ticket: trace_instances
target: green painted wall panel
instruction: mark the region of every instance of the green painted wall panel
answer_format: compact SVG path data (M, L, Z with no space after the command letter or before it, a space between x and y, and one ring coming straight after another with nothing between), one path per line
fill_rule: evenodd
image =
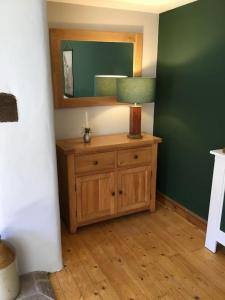
M223 207L222 216L221 223L221 227L220 225L221 229L222 230L225 232L225 202L224 200ZM224 195L224 199L225 201L225 197Z
M214 157L209 154L209 150L220 148L225 145L225 0L200 0L193 3L173 10L160 15L158 59L157 72L157 93L155 107L155 115L154 134L162 137L164 142L160 145L159 150L158 189L200 216L207 219L210 196ZM225 221L223 228L225 230Z

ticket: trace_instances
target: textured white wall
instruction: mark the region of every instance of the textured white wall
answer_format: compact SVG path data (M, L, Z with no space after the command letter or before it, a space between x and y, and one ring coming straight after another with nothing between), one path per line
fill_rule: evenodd
M50 2L48 5L48 19L50 27L61 28L76 28L98 30L142 32L144 36L142 72L143 75L155 76L156 70L158 35L158 27L159 15L155 14L136 12L121 10L83 6ZM129 106L120 106L108 107L103 107L76 108L72 109L59 109L55 110L55 129L57 138L63 138L81 136L81 129L83 125L85 111L88 111L90 119L90 124L95 134L104 134L122 132L127 132L129 125ZM142 126L142 130L152 134L153 128L154 103L143 105Z
M0 35L1 39L0 56L0 91L7 92L14 94L18 100L19 123L0 123L0 234L7 239L16 247L18 258L19 269L21 273L37 270L55 271L61 268L61 251L56 171L54 136L52 98L50 76L47 21L45 0L0 0Z

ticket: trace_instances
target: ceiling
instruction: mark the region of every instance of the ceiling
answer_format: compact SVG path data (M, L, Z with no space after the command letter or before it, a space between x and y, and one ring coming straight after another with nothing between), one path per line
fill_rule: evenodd
M129 10L144 12L153 13L161 13L186 4L197 1L198 0L47 0L50 2L54 2L69 3L90 6L101 7L118 9Z

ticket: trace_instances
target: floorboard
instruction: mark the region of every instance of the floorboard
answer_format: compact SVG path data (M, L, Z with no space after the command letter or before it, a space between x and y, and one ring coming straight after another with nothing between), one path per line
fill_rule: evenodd
M62 242L64 265L64 269L51 275L51 281L55 291L57 300L89 300L93 299L104 300L143 300L160 299L164 300L177 299L200 299L225 300L225 251L223 247L219 247L218 252L214 255L204 247L205 233L201 230L187 221L170 209L159 206L156 212L151 214L147 212L132 215L78 229L77 233L73 235L69 234L66 229L62 226Z

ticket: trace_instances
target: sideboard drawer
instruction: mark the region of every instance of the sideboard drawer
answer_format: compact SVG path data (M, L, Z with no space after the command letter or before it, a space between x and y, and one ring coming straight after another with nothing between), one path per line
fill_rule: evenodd
M149 163L151 162L152 154L152 147L141 147L143 148L130 149L126 150L122 150L118 152L118 165L119 167L139 164L140 163Z
M115 152L106 152L104 153L90 154L76 157L75 162L75 172L78 173L85 172L102 170L115 168Z

